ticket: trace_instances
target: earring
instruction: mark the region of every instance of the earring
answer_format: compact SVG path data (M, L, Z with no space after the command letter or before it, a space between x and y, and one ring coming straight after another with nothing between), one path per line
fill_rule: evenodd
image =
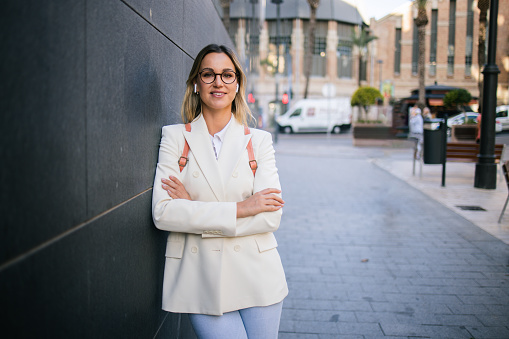
M197 93L197 84L194 84L194 93Z
M239 84L237 84L236 89L236 93L238 93L239 88Z

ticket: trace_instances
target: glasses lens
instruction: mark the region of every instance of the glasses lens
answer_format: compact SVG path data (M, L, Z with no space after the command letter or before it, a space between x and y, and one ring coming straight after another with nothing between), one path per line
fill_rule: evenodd
M213 82L215 78L215 74L213 72L209 71L204 71L200 73L200 75L201 79L204 83L209 84Z
M226 71L222 73L221 76L222 81L227 84L230 84L234 82L236 78L236 74L234 72L230 71Z

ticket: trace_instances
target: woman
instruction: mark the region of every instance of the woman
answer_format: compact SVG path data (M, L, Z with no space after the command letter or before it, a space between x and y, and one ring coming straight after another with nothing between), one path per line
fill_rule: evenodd
M198 53L189 75L181 112L185 125L172 125L163 127L158 162L153 189L153 217L156 227L170 232L167 243L163 290L163 309L170 312L189 313L191 322L199 338L277 338L282 301L289 292L273 232L278 229L284 203L281 197L280 186L270 134L264 131L245 128L250 113L245 100L246 79L238 60L232 51L224 46L208 45Z

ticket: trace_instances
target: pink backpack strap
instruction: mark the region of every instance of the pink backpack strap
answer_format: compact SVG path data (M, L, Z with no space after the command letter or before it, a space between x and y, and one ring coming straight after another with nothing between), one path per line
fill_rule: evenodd
M249 165L254 175L256 174L257 166L257 161L255 160L253 148L252 144L252 140L250 139L248 143L247 148L249 159ZM250 129L246 126L245 127L244 125L245 135L249 135L250 133Z
M185 138L185 143L183 152L181 156L178 161L179 166L180 168L180 172L182 172L182 171L187 164L188 161L189 145L186 139ZM192 124L188 123L184 125L187 132L191 132L191 125Z

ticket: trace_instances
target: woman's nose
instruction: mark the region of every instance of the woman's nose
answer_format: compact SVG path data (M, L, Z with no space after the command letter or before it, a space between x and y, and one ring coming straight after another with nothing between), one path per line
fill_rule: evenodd
M214 85L220 87L218 86L222 85L222 83L221 74L216 74L214 80Z

